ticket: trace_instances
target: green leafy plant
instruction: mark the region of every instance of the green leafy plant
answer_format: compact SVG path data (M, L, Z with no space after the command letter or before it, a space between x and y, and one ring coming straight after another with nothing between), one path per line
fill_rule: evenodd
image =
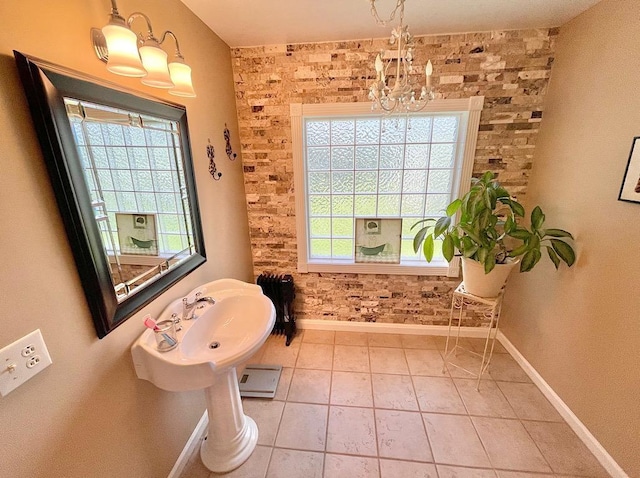
M456 253L479 262L483 264L485 273L489 273L498 264L507 262L508 258L521 257L520 272L530 271L541 259L543 246L557 270L561 261L570 266L575 262L575 253L567 238L574 239L570 233L562 229L544 228L545 215L537 205L530 215L530 229L519 223L525 216L524 207L512 198L506 189L501 186L491 171L487 171L479 178L473 178L470 191L462 197L451 202L446 209L446 215L437 219L429 218L417 222L412 229L422 225L414 237L414 249L417 253L421 246L426 260L430 263L433 258L436 240L442 239L442 252L445 259L450 262ZM459 212L459 219L456 223L456 216Z

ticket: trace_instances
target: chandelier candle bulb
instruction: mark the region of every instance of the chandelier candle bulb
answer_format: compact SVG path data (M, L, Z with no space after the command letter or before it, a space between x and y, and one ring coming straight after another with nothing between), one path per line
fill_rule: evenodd
M426 86L429 87L431 86L431 76L433 72L433 67L431 61L429 59L425 68L426 80Z
M377 73L378 81L380 81L384 82L385 78L383 66L383 62L380 54L378 54L375 61L375 68Z

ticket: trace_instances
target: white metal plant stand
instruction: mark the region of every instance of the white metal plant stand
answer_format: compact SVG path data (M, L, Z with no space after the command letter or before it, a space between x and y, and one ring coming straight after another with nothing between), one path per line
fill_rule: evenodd
M462 370L477 378L476 390L479 390L480 381L484 372L486 371L490 363L494 349L496 337L498 332L499 321L504 291L504 287L496 297L488 298L480 297L469 293L465 290L464 283L460 283L453 293L448 329L447 337L443 359L443 374L449 365L453 366ZM461 325L464 306L471 304L480 304L486 307L487 311L483 314L489 321L489 325L485 342L483 353L479 353L462 347L459 343ZM451 362L450 358L452 354L456 356L460 350L464 351L475 356L481 357L480 367L478 373L473 372L458 364ZM457 308L458 312L458 324L455 336L455 343L450 350L449 345L451 338L451 332L454 312Z

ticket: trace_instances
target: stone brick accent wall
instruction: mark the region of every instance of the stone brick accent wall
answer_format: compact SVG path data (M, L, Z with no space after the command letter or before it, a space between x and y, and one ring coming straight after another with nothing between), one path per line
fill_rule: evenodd
M301 274L296 273L297 262L295 210L289 103L368 102L368 86L374 77L373 64L376 54L388 44L386 39L266 46L232 49L232 57L255 275L265 272L294 274L297 294L295 305L297 318L428 324L444 324L448 318L451 293L460 280L446 277L315 273ZM481 116L473 175L492 169L509 189L520 196L524 195L542 114L543 99L552 67L557 29L541 29L417 37L414 64L421 67L430 58L434 66L433 83L442 98L457 98L485 95L485 106ZM480 325L483 317L472 310L465 320L465 325Z

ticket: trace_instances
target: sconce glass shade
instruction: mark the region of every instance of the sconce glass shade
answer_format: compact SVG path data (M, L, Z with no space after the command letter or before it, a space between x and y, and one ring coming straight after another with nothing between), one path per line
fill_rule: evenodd
M142 58L142 63L148 74L140 81L146 85L159 88L173 88L174 84L171 79L167 63L167 53L161 49L158 43L155 39L147 39L139 50Z
M117 74L130 77L144 77L147 73L139 56L137 45L137 38L136 34L124 25L112 20L101 29L107 43L108 55L107 69L111 72Z
M183 62L182 58L177 58L168 65L171 77L175 87L169 91L170 94L183 97L196 97L196 95L192 84L191 73L191 68Z

